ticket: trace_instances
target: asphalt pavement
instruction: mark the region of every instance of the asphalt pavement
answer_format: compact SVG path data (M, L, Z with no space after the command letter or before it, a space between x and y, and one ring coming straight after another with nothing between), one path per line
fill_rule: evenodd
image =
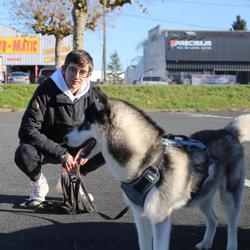
M108 250L112 249L119 250L129 249L134 250L138 249L136 231L130 211L123 217L117 221L112 222L104 220L96 213L76 215L64 215L39 213L26 209L19 209L18 204L22 201L27 199L30 191L30 185L28 180L22 172L16 167L13 159L15 150L18 144L17 132L23 112L0 112L0 167L1 171L0 180L0 249L7 250L11 249L26 250L60 250ZM202 129L215 129L224 127L232 118L243 112L239 112L186 113L151 112L150 116L169 133L188 135L193 132ZM114 180L105 166L88 175L85 179L88 191L94 195L96 205L99 210L112 216L116 214L125 207L118 182ZM184 208L174 212L172 217L171 250L194 249L195 244L201 240L205 228L203 218L197 210ZM239 250L250 250L250 188L246 187L245 190L242 210L240 218L238 234ZM50 186L49 199L55 199L61 197L54 188L60 175L60 165L48 165L44 166L43 171ZM214 244L212 249L217 250L226 249L226 221L220 206L218 204L217 209L220 218ZM246 164L247 166L246 177L250 181L250 143L245 143Z

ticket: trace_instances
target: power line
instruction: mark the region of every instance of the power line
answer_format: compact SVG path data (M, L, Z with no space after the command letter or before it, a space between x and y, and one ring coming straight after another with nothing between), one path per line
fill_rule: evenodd
M190 4L207 5L217 6L228 7L241 7L243 8L250 7L250 5L244 5L234 4L226 3L222 4L224 3L210 2L202 2L181 0L168 0L169 4L170 2L175 3L175 2L178 3Z
M211 29L218 29L218 27L211 27L202 25L198 25L187 23L177 22L169 20L160 19L154 18L145 17L132 15L128 14L120 13L118 15L126 16L134 18L147 20L150 21L154 21L166 23L176 24L180 25L184 25L192 27L200 28Z

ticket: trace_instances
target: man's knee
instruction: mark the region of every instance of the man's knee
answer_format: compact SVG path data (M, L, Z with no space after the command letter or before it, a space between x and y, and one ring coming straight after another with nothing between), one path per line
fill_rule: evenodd
M18 166L23 165L27 165L27 166L31 165L40 161L40 157L38 152L36 148L33 146L29 144L20 144L16 151L14 161L15 159L15 162Z
M36 175L40 172L41 166L41 156L35 147L29 144L20 144L16 151L14 160L17 166L27 175L31 177L31 176Z

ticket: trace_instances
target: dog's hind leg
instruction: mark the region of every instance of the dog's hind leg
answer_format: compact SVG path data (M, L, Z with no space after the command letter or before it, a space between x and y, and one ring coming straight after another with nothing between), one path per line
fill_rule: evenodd
M139 209L133 208L132 211L133 211L133 215L137 230L140 249L141 250L152 250L152 246L153 234L152 228L149 218L142 214L142 213Z
M156 223L152 222L153 230L153 250L168 250L169 248L170 237L171 225L170 217L169 217L164 220L164 221Z
M202 212L206 219L206 230L204 235L203 240L196 245L196 249L200 249L198 250L205 249L210 249L213 243L214 236L215 234L218 221L217 215L216 215L214 207L215 193L211 193L209 197L201 203L199 204L199 208L201 212Z
M221 187L220 190L220 196L228 222L227 233L227 250L237 250L237 229L238 221L242 199L242 187L239 187L239 189L231 192L227 190L226 191L226 187Z

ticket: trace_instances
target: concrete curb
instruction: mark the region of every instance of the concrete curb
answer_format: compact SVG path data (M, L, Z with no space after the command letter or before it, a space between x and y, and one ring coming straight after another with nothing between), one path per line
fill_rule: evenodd
M0 112L4 113L7 112L22 112L26 110L24 109L19 109L17 110L9 108L0 108Z

